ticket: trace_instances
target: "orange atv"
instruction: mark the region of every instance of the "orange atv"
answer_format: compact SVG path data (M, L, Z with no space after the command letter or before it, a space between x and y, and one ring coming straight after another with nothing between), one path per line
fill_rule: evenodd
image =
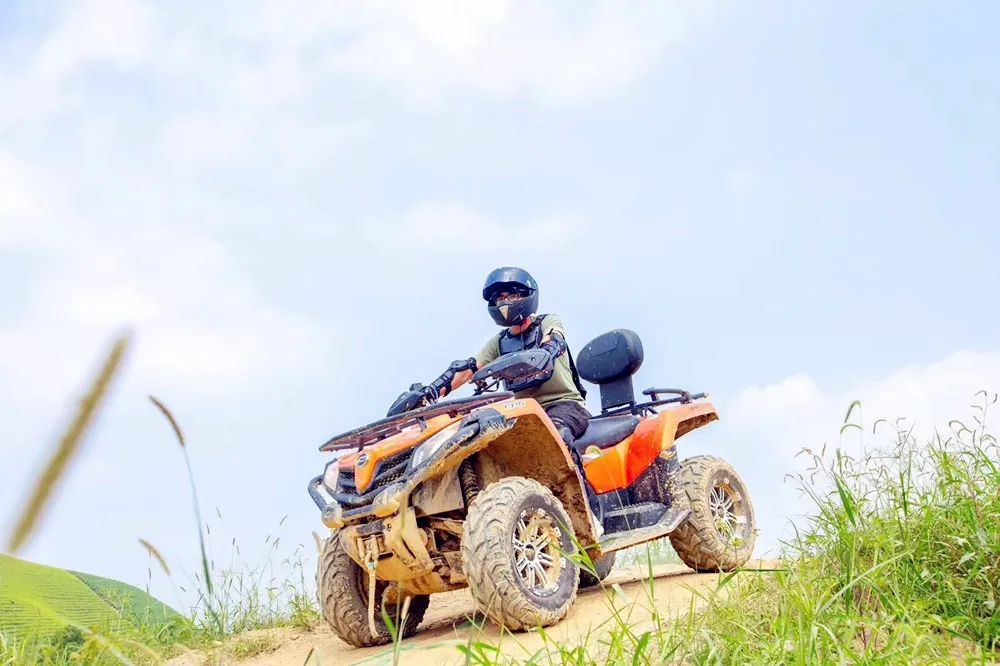
M755 537L754 516L748 491L736 471L721 459L702 455L679 461L674 440L719 417L704 395L669 389L646 389L647 402L635 402L631 377L642 362L642 345L634 332L618 329L594 339L576 359L581 378L601 386L602 413L590 420L586 433L573 444L582 461L585 479L540 404L496 389L542 370L545 355L531 349L505 355L474 373L475 396L427 405L337 436L320 448L337 455L308 487L331 534L322 546L317 571L317 592L323 615L341 638L357 647L391 642L394 629L405 637L414 634L434 593L469 587L481 611L499 625L516 630L552 624L565 616L580 586L596 585L609 574L618 550L667 536L684 562L698 571L726 571L739 567L750 557Z

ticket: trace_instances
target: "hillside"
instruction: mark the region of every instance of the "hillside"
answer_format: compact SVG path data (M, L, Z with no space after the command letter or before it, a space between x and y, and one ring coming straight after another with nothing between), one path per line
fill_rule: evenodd
M165 621L177 615L175 611L137 588L117 581L36 564L0 554L0 631L12 636L55 632L69 624L98 627L111 622L123 612L153 623Z

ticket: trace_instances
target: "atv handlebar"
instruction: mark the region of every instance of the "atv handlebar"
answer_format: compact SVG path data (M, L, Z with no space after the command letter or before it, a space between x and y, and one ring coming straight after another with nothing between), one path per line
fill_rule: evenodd
M533 348L504 354L476 371L471 380L476 386L476 395L495 388L502 382L507 386L508 390L516 392L533 386L547 380L552 374L554 358L549 350L542 348Z

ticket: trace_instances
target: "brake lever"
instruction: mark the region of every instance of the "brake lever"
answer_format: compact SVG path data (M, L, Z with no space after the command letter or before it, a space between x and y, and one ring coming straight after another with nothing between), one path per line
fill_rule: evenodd
M477 387L473 395L480 395L486 392L496 390L502 380L496 379L491 383L486 380L482 380L475 382Z

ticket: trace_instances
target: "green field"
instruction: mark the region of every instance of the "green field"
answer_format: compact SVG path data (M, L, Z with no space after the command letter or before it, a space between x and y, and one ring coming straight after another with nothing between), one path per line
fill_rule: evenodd
M177 614L171 609L135 587L116 581L36 564L0 554L0 631L12 636L41 635L55 632L70 624L91 628L108 625L124 612L152 622L167 620Z

